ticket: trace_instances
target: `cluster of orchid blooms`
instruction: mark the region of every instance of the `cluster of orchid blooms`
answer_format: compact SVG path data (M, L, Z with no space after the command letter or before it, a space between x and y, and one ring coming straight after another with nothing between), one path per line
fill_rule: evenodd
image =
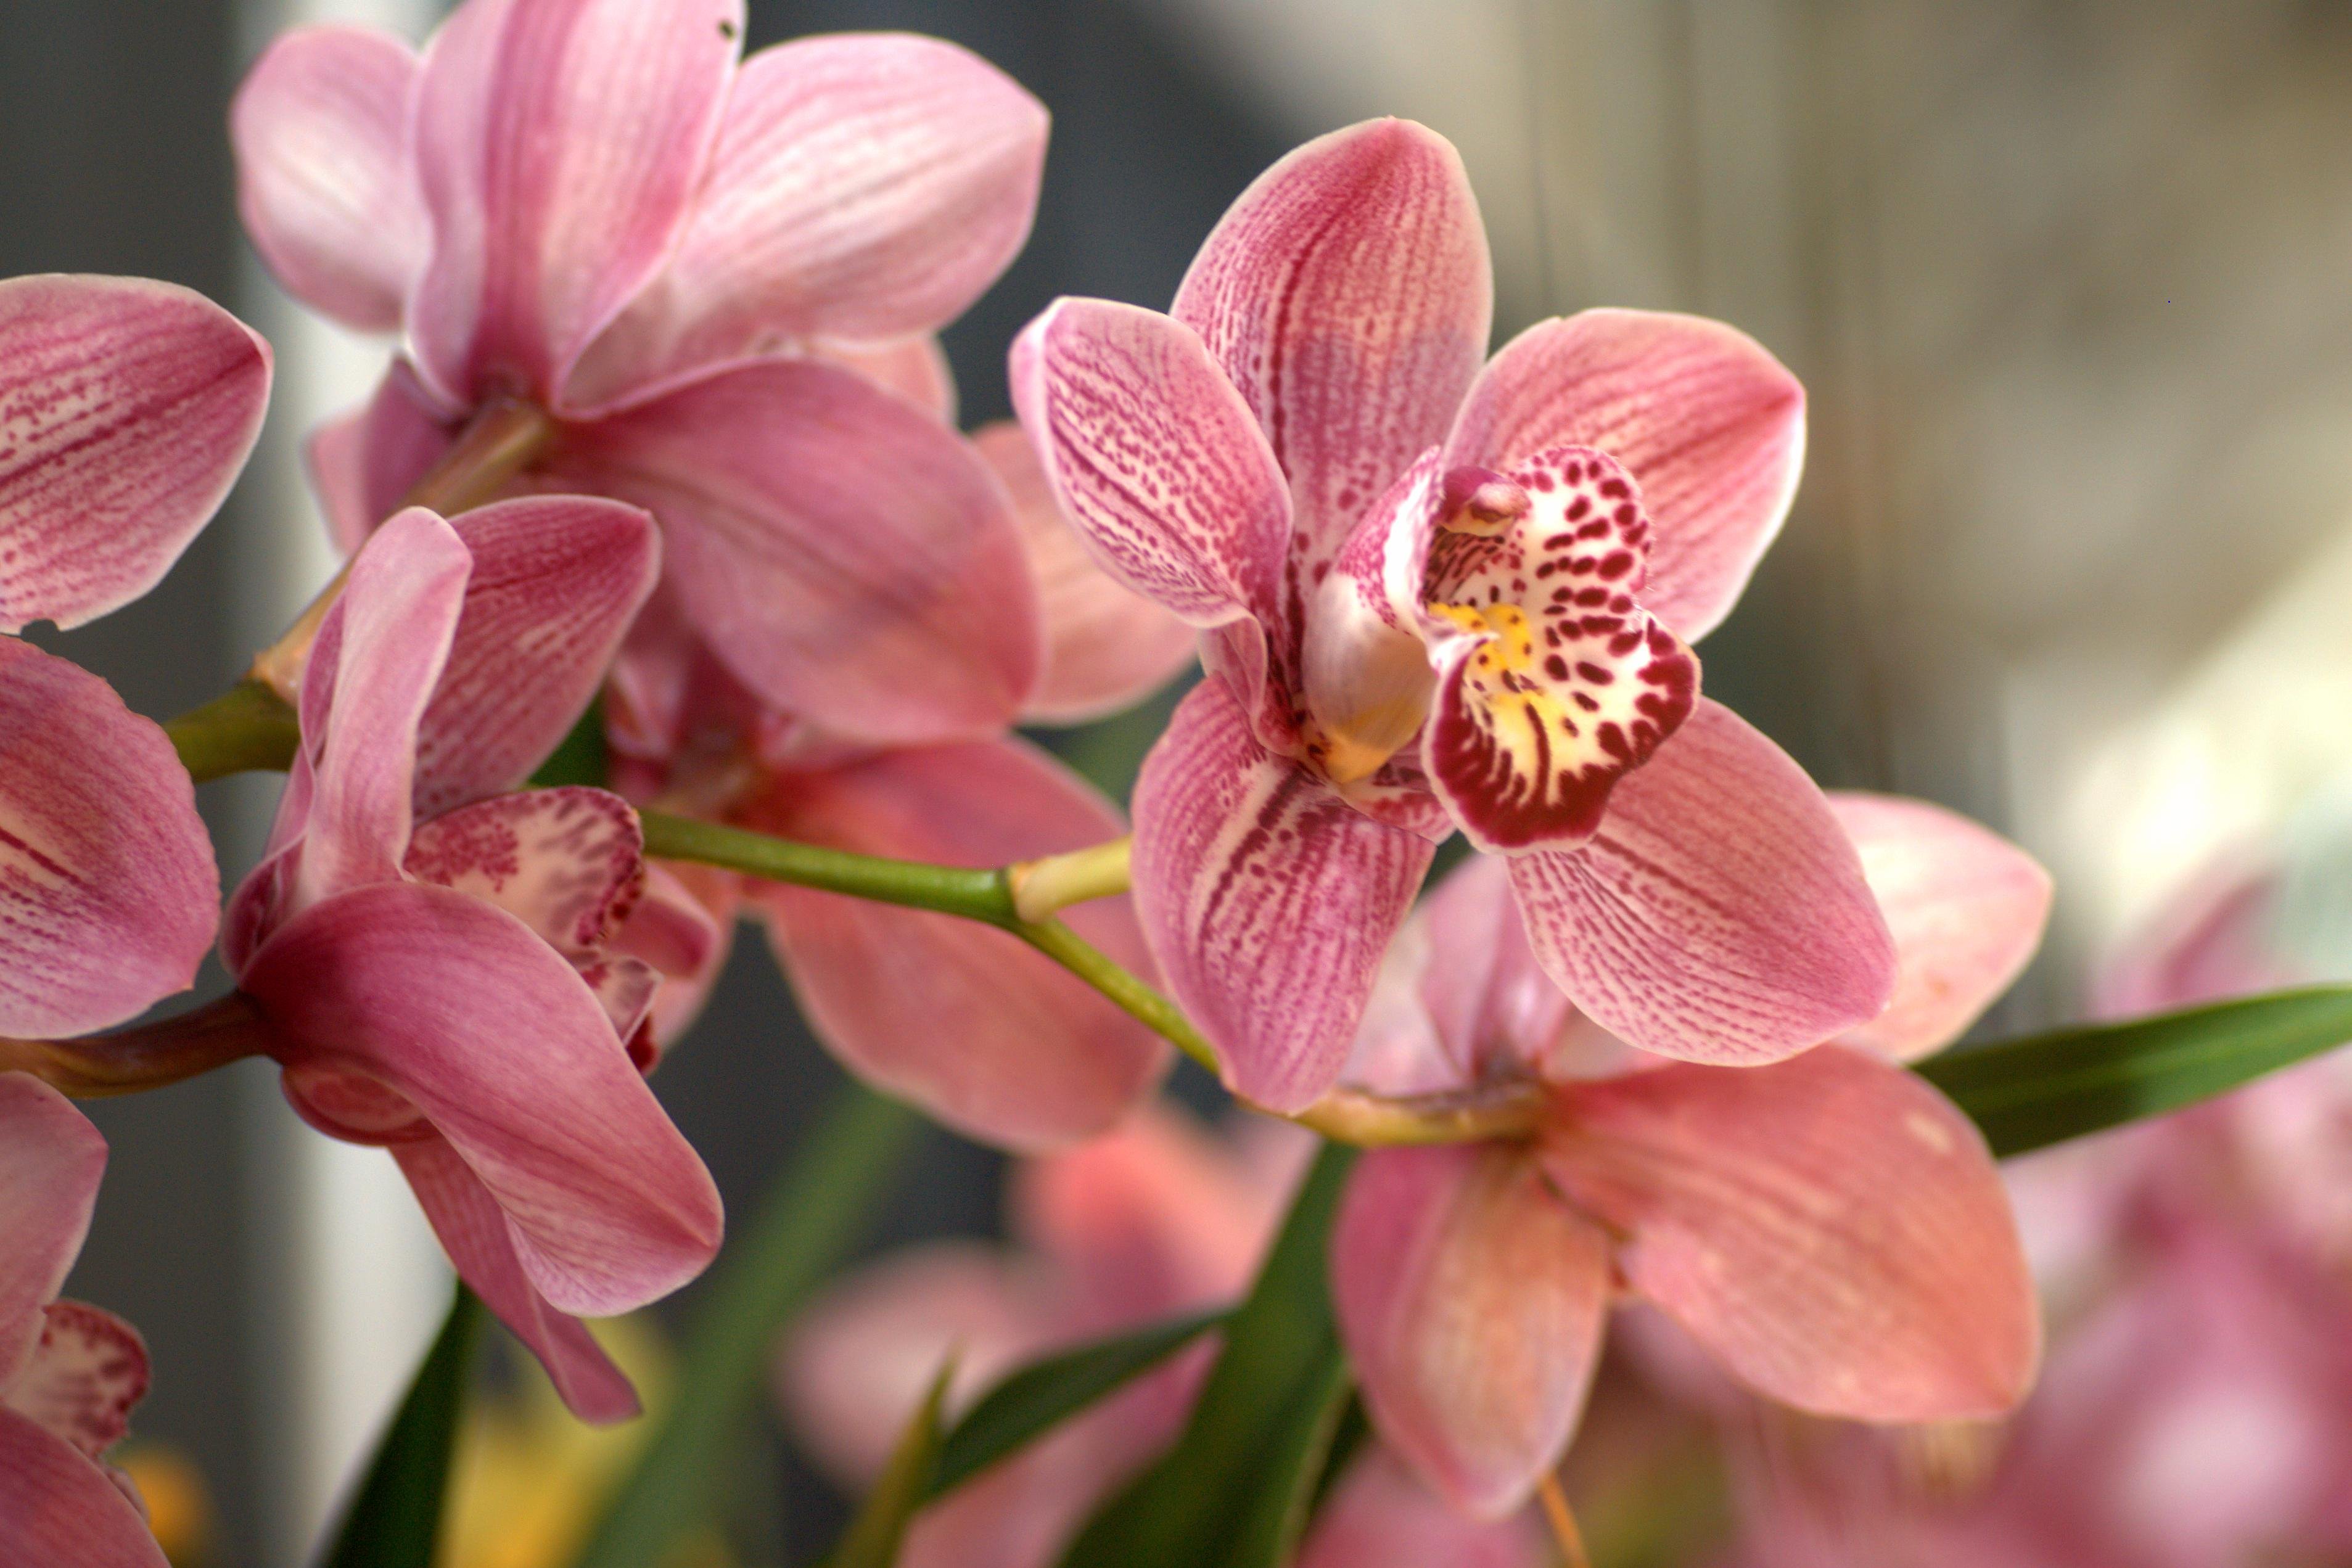
M812 37L740 58L740 0L467 0L422 49L354 27L290 33L257 64L232 112L247 229L283 286L333 319L399 342L373 400L312 438L312 476L348 567L236 693L161 727L71 664L11 638L0 653L0 1542L11 1562L160 1563L108 1453L149 1375L134 1332L58 1293L89 1218L105 1150L66 1094L130 1092L259 1054L319 1132L391 1153L461 1275L592 1422L634 1416L636 1396L579 1320L632 1312L695 1278L721 1246L717 1189L645 1082L692 1019L744 915L761 922L814 1030L853 1073L964 1134L1037 1158L1015 1181L1023 1257L951 1249L850 1283L796 1332L788 1403L845 1477L869 1475L950 1343L969 1390L1036 1350L1234 1295L1245 1284L1312 1139L1263 1118L1230 1147L1150 1103L1174 1040L1252 1108L1362 1145L1329 1246L1331 1302L1373 1432L1306 1537L1309 1564L1540 1562L1528 1509L1573 1441L1613 1310L1638 1300L1727 1376L1689 1403L1749 1424L1753 1401L1866 1423L1977 1423L2016 1406L2041 1359L2035 1281L2002 1179L1977 1128L1905 1064L1955 1040L2030 958L2050 902L2040 868L1991 832L1924 802L1823 792L1770 741L1703 693L1696 643L1727 614L1790 506L1805 444L1801 387L1734 329L1682 315L1602 309L1537 324L1492 356L1487 241L1461 160L1432 131L1388 120L1325 135L1268 169L1209 235L1170 310L1065 298L1012 347L1013 423L961 434L936 339L1020 248L1036 203L1047 116L1015 83L960 48L912 36ZM215 306L161 283L46 277L0 283L0 596L5 627L87 622L150 589L223 500L262 423L269 350ZM1192 1351L923 1513L902 1562L1044 1565L1106 1492L1172 1437L1206 1370ZM1131 822L1015 728L1093 719L1164 687L1198 655L1204 668L1142 767ZM289 773L265 858L223 904L191 778L272 762ZM600 716L609 789L525 783L590 711ZM144 1022L216 944L230 991ZM1438 845L1459 832L1474 853L1422 897Z

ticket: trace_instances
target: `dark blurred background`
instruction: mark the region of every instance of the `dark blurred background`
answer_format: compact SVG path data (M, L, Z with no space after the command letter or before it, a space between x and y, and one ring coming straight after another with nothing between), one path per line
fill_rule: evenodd
M1596 302L1704 310L1748 329L1800 371L1812 394L1811 457L1791 526L1737 616L1706 645L1706 682L1829 782L1938 798L2017 834L2061 874L2053 945L1998 1021L2023 1025L2065 1010L2084 962L2217 846L2265 831L2346 769L2352 681L2352 11L2285 0L2000 0L1851 5L1822 0L751 0L753 47L807 31L898 26L949 36L994 60L1048 102L1056 124L1035 237L1009 275L948 337L968 423L1004 415L1003 348L1049 298L1067 291L1164 306L1200 238L1249 177L1304 136L1377 112L1423 118L1462 145L1485 204L1499 268L1498 332ZM332 1147L293 1126L267 1071L246 1070L95 1110L115 1159L74 1292L125 1313L149 1334L159 1375L138 1430L202 1475L220 1563L294 1563L445 1301L433 1249L382 1156ZM236 226L223 114L244 63L292 20L362 19L421 35L433 0L11 0L0 29L0 270L141 273L195 286L257 323L280 349L279 403L264 460L161 592L61 643L158 716L215 694L328 571L291 454L305 424L362 394L383 352L303 320L259 273ZM657 1083L741 1215L835 1080L757 944L746 944L702 1026ZM877 1242L995 1224L996 1161L936 1134ZM821 1545L835 1505L780 1444L751 1550ZM272 787L239 780L206 790L232 878L257 845ZM1127 780L1160 709L1056 743L1117 789Z

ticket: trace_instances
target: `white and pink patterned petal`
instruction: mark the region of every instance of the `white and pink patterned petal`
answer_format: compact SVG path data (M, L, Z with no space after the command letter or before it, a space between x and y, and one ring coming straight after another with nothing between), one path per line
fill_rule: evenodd
M252 330L200 295L176 286L134 278L36 275L0 281L0 631L14 632L41 618L72 628L141 597L162 578L226 497L257 436L268 397L270 350Z
M1511 874L1531 944L1543 967L1588 1016L1633 1045L1689 1061L1747 1065L1790 1056L1879 1015L1893 994L1897 967L1894 945L1853 847L1819 789L1779 747L1719 705L1702 698L1680 730L1643 767L1621 779L1601 828L1579 850L1538 852L1511 857Z
M248 235L275 277L295 297L351 327L382 333L398 329L406 295L429 250L430 229L409 158L410 113L420 68L416 53L401 39L359 26L295 27L279 36L248 73L231 107L230 130L238 166L238 207Z
M1587 447L1559 447L1529 458L1506 475L1457 470L1447 476L1444 526L1430 545L1424 591L1438 689L1423 745L1424 766L1453 814L1479 850L1506 853L1576 846L1598 830L1618 781L1647 762L1688 716L1698 696L1696 656L1641 604L1652 530L1628 475L1610 458Z
M1531 454L1565 444L1600 448L1626 467L1638 486L1657 530L1644 603L1683 641L1697 642L1727 615L1784 519L1799 479L1804 447L1804 394L1797 380L1754 340L1722 323L1690 316L1622 309L1595 309L1531 327L1502 350L1481 375L1447 441L1446 464L1507 469Z
M590 350L566 396L575 407L630 395L723 362L824 339L877 343L933 330L954 319L1003 270L1029 234L1048 132L1045 109L1002 71L945 40L899 34L846 34L801 39L755 54L736 77L692 217L664 269Z
M2032 956L2046 923L2052 900L2051 877L2028 853L1983 826L1927 801L1839 791L1829 796L1830 805L1857 849L1864 873L1895 943L1898 973L1894 999L1883 1014L1839 1037L1842 1043L1906 1062L1930 1054L1955 1040L2008 988Z
M1146 761L1135 794L1134 887L1146 937L1175 998L1217 1048L1226 1082L1235 1092L1277 1111L1299 1110L1328 1088L1343 1066L1386 947L1409 909L1434 852L1427 840L1371 821L1300 766L1262 749L1225 684L1210 680L1188 694Z
M1116 581L1097 565L1060 506L1028 437L1016 423L1000 422L980 428L971 441L1010 493L1038 585L1046 639L1045 672L1023 715L1027 722L1051 724L1082 723L1128 707L1174 678L1195 656L1198 639L1188 622Z
M125 1021L162 998L189 987L219 925L219 881L210 840L198 815L188 775L161 727L131 711L100 678L13 638L0 639L0 1032L22 1038L70 1037Z
M635 904L644 885L643 835L635 811L622 798L594 788L565 787L525 791L486 799L419 824L410 841L403 867L409 876L479 898L514 915L559 953L575 961L597 956Z
M1297 148L1261 175L1234 204L1204 244L1181 285L1171 314L1198 333L1259 422L1294 495L1297 518L1294 586L1307 592L1368 507L1423 450L1443 439L1486 354L1492 313L1491 269L1483 225L1461 157L1445 139L1412 121L1381 119L1334 131Z
M1278 463L1249 409L1192 330L1156 312L1101 300L1066 298L1025 329L1012 352L1013 402L1063 508L1107 570L1127 586L1199 628L1254 619L1281 644L1296 634L1304 604L1285 608L1281 577L1292 524L1288 490Z
M1610 1238L1560 1201L1522 1148L1463 1145L1372 1152L1352 1171L1331 1239L1332 1306L1375 1429L1447 1500L1477 1519L1499 1519L1523 1505L1568 1445L1598 1363L1612 1285Z
M449 401L465 405L504 391L555 406L577 358L657 272L683 232L706 169L737 58L744 18L741 0L475 0L457 10L428 45L415 103L415 157L434 243L405 309L410 336L424 376Z
M126 1434L131 1412L148 1391L151 1369L145 1345L136 1330L115 1315L78 1301L58 1301L47 1305L36 1349L13 1379L0 1388L0 1402L97 1461Z

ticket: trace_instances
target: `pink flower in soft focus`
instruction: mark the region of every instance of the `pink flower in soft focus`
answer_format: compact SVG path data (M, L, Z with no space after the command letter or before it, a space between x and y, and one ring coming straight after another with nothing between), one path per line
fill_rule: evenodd
M757 915L816 1036L855 1072L969 1135L1028 1151L1099 1133L1115 1123L1158 1082L1169 1052L1159 1038L1076 977L1007 933L969 920L726 873L680 869L719 936L693 990L667 988L679 1009L656 1022L665 1039L685 1027L691 998L716 974L736 914ZM949 864L993 867L1117 838L1126 824L1111 803L1038 747L1010 735L947 745L885 748L847 742L765 709L708 654L662 631L674 607L659 595L615 672L606 710L616 754L615 786L635 799L681 800L696 811L760 831L857 852ZM1120 962L1149 973L1150 960L1127 897L1093 901L1065 912L1072 928Z
M105 1311L58 1297L87 1232L107 1155L104 1139L59 1093L26 1074L0 1074L0 1560L46 1568L166 1568L128 1481L104 1463L104 1455L125 1433L131 1410L146 1391L150 1372L145 1348L135 1330Z
M1776 746L1698 693L1693 642L1722 620L1787 512L1803 448L1802 389L1761 347L1727 327L1694 318L1605 309L1536 325L1484 364L1491 312L1487 250L1475 200L1454 148L1417 124L1383 120L1333 133L1295 151L1245 191L1204 245L1168 315L1097 300L1063 299L1024 332L1013 353L1013 398L1065 504L1110 571L1199 628L1209 670L1149 759L1137 789L1136 890L1147 936L1177 997L1221 1050L1233 1087L1274 1109L1298 1109L1328 1086L1343 1061L1379 962L1442 840L1456 827L1504 858L1540 964L1589 1015L1643 1049L1703 1061L1753 1062L1784 1058L1878 1014L1895 975L1889 937L1821 792Z
M719 1200L709 1176L646 1087L632 1054L658 980L653 965L625 951L643 876L640 828L627 803L602 790L571 788L509 793L583 709L656 572L656 536L645 514L613 502L559 497L499 503L448 523L422 509L396 516L363 549L311 652L299 704L303 738L263 862L234 895L223 939L224 960L256 1009L290 1103L322 1133L392 1151L463 1278L541 1358L574 1411L601 1421L635 1414L634 1392L571 1314L615 1315L668 1293L706 1267L720 1241Z
M741 61L742 0L467 0L418 53L364 28L320 27L290 32L255 67L232 115L247 227L281 280L306 301L354 327L404 331L406 350L367 411L321 434L313 456L347 543L388 513L476 410L499 398L529 399L556 418L554 444L518 487L614 496L648 507L665 528L667 580L700 637L764 700L866 740L897 742L959 737L1000 727L1035 688L1041 658L1032 587L1007 497L984 464L944 423L881 386L920 392L936 380L928 333L955 317L1000 273L1027 235L1048 128L1043 107L1003 74L953 45L907 35L845 35L798 40Z
M1799 1408L1876 1420L1922 1421L1997 1414L2014 1405L2032 1378L2040 1337L2031 1281L1997 1170L1972 1124L1898 1062L1948 1042L2007 986L2038 944L2050 894L2041 868L2000 838L1935 807L1881 797L1839 796L1832 808L1855 839L1901 952L1895 1003L1882 1024L1782 1062L1738 1070L1643 1059L1602 1031L1544 976L1500 862L1477 859L1444 883L1401 936L1348 1076L1369 1089L1427 1092L1532 1079L1548 1086L1550 1113L1536 1145L1456 1145L1371 1152L1352 1175L1331 1243L1335 1311L1377 1431L1455 1505L1482 1517L1515 1510L1570 1443L1598 1358L1610 1302L1622 1291L1659 1307L1741 1383Z
M786 1343L780 1365L782 1393L796 1430L845 1487L866 1485L947 1356L959 1356L954 1398L962 1406L1023 1362L1076 1343L1237 1298L1245 1290L1307 1154L1307 1139L1274 1124L1252 1123L1233 1144L1209 1136L1179 1113L1153 1107L1094 1143L1017 1167L1011 1192L1013 1249L967 1242L937 1243L888 1259L836 1287L805 1315ZM1213 1353L1196 1345L918 1515L898 1568L1045 1568L1094 1509L1180 1432ZM1375 1458L1343 1482L1301 1558L1317 1568L1419 1568L1436 1563L1534 1568L1542 1558L1522 1525L1471 1526L1455 1520L1425 1491Z
M239 472L261 425L271 375L268 345L225 311L184 288L137 279L35 276L0 282L0 630L13 634L37 619L75 627L125 604L152 588L209 518ZM0 643L0 1035L57 1038L121 1023L191 982L218 924L219 879L186 771L158 726L130 712L105 682L9 635Z

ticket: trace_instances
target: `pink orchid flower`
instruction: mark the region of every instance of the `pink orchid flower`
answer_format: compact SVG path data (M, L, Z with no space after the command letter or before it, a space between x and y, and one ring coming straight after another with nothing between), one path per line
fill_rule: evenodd
M722 1217L711 1179L646 1087L628 1044L640 1035L658 977L615 936L640 893L643 840L634 811L615 795L577 787L509 793L583 709L657 570L656 536L645 514L613 502L556 497L499 503L449 523L421 508L395 516L362 549L310 655L299 704L302 740L264 861L232 899L222 950L298 1113L328 1135L390 1149L464 1279L544 1363L568 1404L586 1419L614 1420L635 1413L634 1392L572 1315L612 1315L643 1306L695 1277L717 1251Z
M1852 852L1814 784L1768 739L1700 695L1692 643L1722 620L1787 512L1803 448L1802 389L1761 347L1723 325L1687 317L1605 309L1536 325L1485 364L1492 283L1476 204L1453 147L1419 125L1385 120L1331 133L1290 153L1243 193L1196 257L1169 315L1097 300L1063 299L1024 331L1013 354L1013 400L1066 507L1109 571L1201 629L1212 675L1181 706L1138 783L1135 880L1147 936L1177 997L1221 1050L1233 1088L1276 1110L1297 1110L1326 1089L1342 1063L1379 962L1442 840L1458 825L1480 850L1503 855L1538 961L1589 1016L1643 1049L1700 1061L1756 1062L1789 1056L1878 1014L1894 982L1894 951Z
M848 1488L867 1485L941 1364L958 1356L952 1400L961 1406L1024 1361L1089 1339L1237 1298L1245 1289L1302 1167L1307 1141L1274 1124L1254 1123L1234 1142L1213 1138L1180 1113L1151 1107L1093 1143L1016 1167L1010 1195L1013 1248L950 1240L891 1257L834 1288L793 1331L779 1364L786 1411L820 1461ZM1176 1437L1207 1372L1212 1350L1197 1345L919 1514L898 1568L1047 1568L1097 1505ZM1372 1459L1344 1479L1301 1558L1317 1568L1419 1568L1433 1563L1534 1568L1543 1560L1523 1521L1499 1526L1465 1523L1387 1462Z
M128 1479L104 1463L105 1453L125 1434L130 1412L149 1385L148 1354L137 1332L111 1313L58 1296L86 1236L108 1155L103 1137L62 1095L26 1073L0 1074L0 1560L46 1568L166 1568Z
M1024 1152L1064 1144L1109 1128L1160 1079L1169 1054L1159 1038L1050 959L1007 934L968 920L755 879L680 868L719 937L663 1031L684 1027L688 996L706 987L725 957L725 936L738 913L756 915L814 1033L853 1072L968 1135ZM709 815L782 837L859 852L944 864L997 866L1118 838L1126 824L1110 802L1037 747L1010 735L946 745L884 748L845 741L765 709L712 658L661 633L671 607L657 598L615 674L606 709L618 762L614 784L635 799L710 800ZM1065 913L1074 929L1120 962L1149 972L1150 959L1127 897L1093 901ZM1100 694L1101 675L1083 677Z
M157 582L216 509L252 449L268 397L270 352L256 334L200 296L160 282L84 277L29 277L0 281L0 631L14 634L37 619L77 627L140 597ZM128 710L104 681L9 635L0 643L0 1034L58 1039L119 1024L190 984L218 925L219 878L188 777L159 727Z
M1032 220L1047 128L1044 108L1004 76L953 45L904 35L847 35L795 41L740 62L743 0L467 0L418 53L368 29L319 26L289 33L257 65L233 110L244 213L257 246L291 292L348 325L404 331L406 350L366 412L322 434L313 455L349 536L384 517L478 410L500 398L526 399L554 418L553 443L520 487L613 496L650 508L665 528L667 580L712 647L762 698L850 735L887 742L958 737L1002 725L1035 685L1040 657L1031 588L1003 488L953 432L836 359L895 385L922 381L933 352L924 336L961 312L1017 252Z
M1350 1179L1331 1244L1334 1306L1377 1431L1441 1493L1475 1516L1514 1511L1570 1443L1594 1370L1611 1301L1621 1291L1655 1305L1747 1386L1798 1408L1874 1420L1924 1421L1996 1414L2014 1406L2032 1378L2040 1334L2031 1281L1998 1173L1975 1127L1922 1081L1895 1064L1949 1041L2009 984L2038 942L2050 892L2042 870L2004 840L1935 807L1885 797L1841 796L1832 807L1853 837L1902 954L1895 1004L1877 1025L1781 1063L1736 1070L1643 1058L1596 1027L1543 974L1502 863L1477 859L1445 882L1402 936L1349 1075L1371 1089L1422 1092L1533 1079L1549 1092L1547 1127L1535 1145L1451 1145L1368 1154Z

